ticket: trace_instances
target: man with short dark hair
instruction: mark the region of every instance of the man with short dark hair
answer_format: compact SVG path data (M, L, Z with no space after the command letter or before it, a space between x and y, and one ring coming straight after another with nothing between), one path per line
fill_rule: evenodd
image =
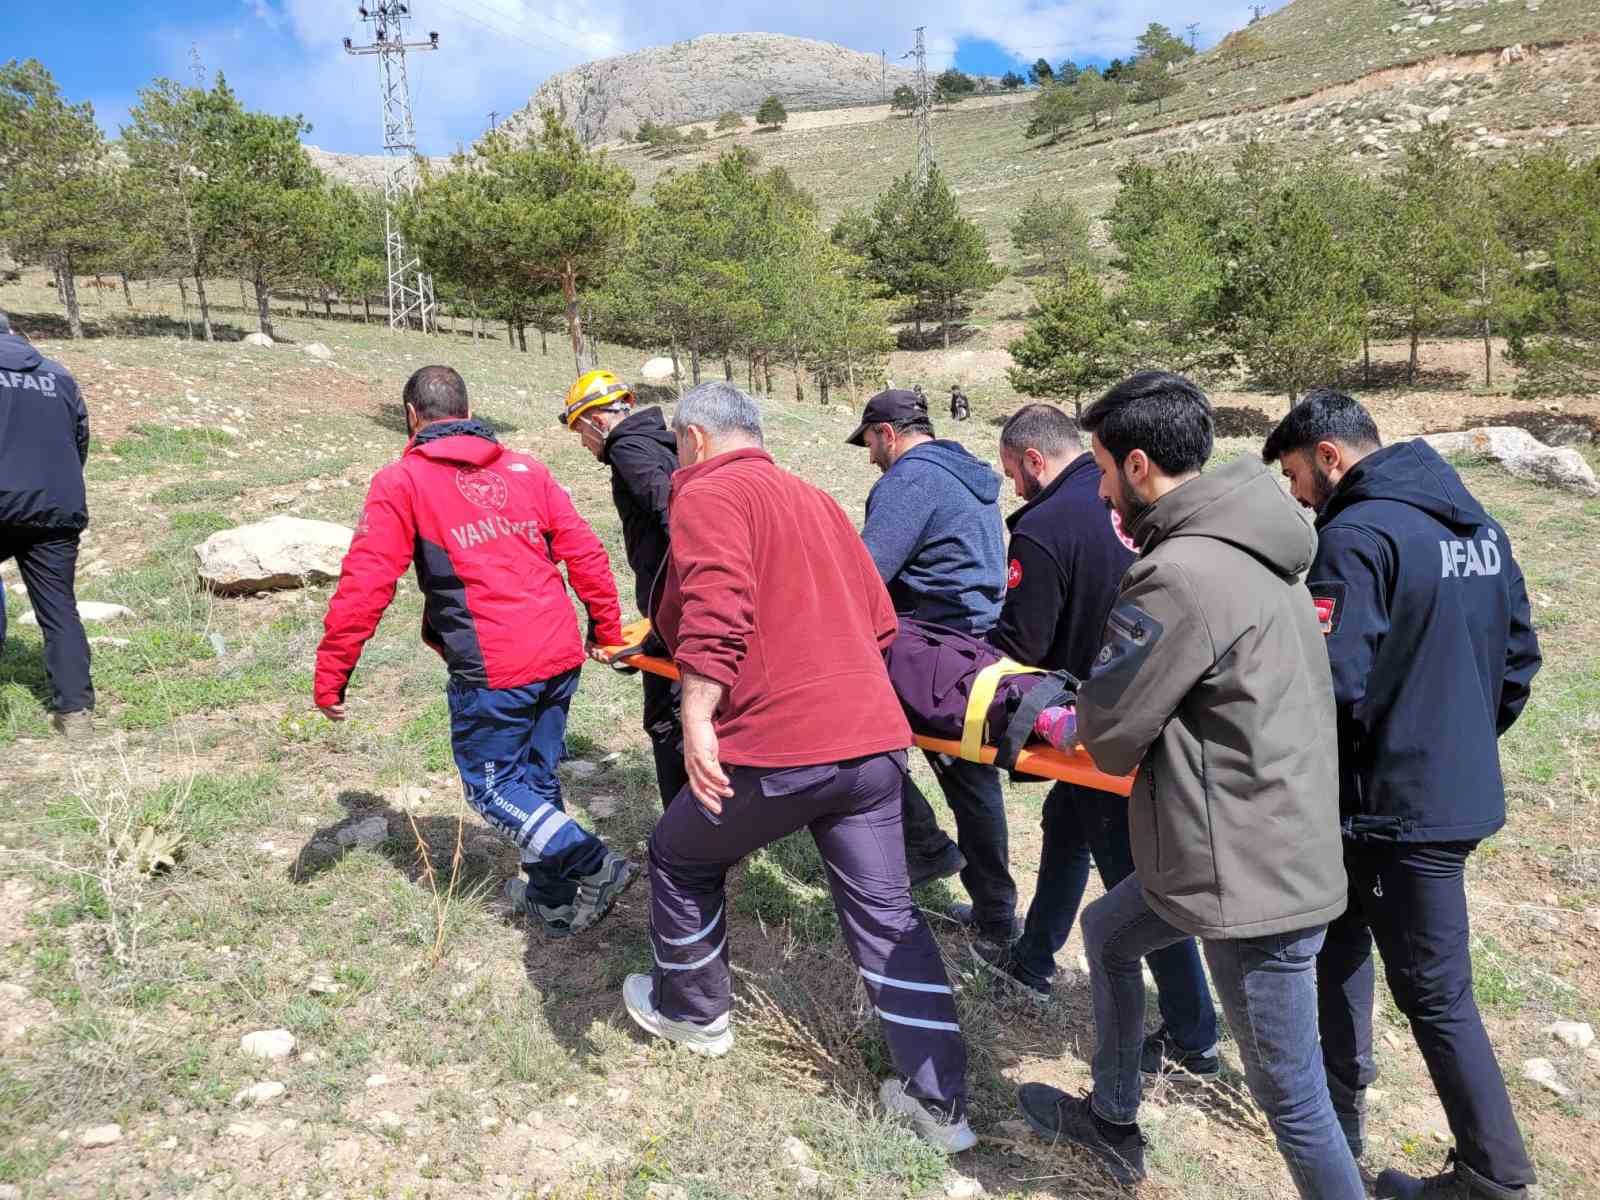
M970 416L970 404L967 396L958 384L952 384L950 392L950 415L952 420L959 422L968 420Z
M869 493L862 535L899 614L979 636L986 634L998 618L1005 587L1004 531L998 507L999 476L955 441L936 439L925 398L914 392L889 390L872 397L847 445L864 446L883 476ZM956 819L959 852L939 828L927 801L907 776L905 825L908 857L914 885L960 870L961 881L972 898L972 906L956 906L951 915L1001 945L1014 937L1016 889L1009 870L1008 839L1002 787L995 768L943 755L926 755Z
M1383 448L1373 418L1350 396L1323 388L1307 394L1271 434L1262 452L1266 463L1279 462L1297 500L1317 512L1319 546L1307 580L1325 635L1337 703L1344 860L1349 879L1349 909L1331 925L1317 963L1323 1058L1336 1111L1356 1157L1364 1152L1365 1091L1377 1074L1373 1051L1374 939L1396 1004L1409 1021L1456 1140L1444 1173L1420 1180L1391 1168L1377 1178L1377 1196L1451 1200L1506 1200L1523 1195L1536 1177L1473 995L1464 865L1477 844L1504 825L1506 811L1497 740L1520 716L1541 660L1523 577L1505 532L1469 493L1457 473L1420 439Z
M636 408L634 392L609 370L594 370L581 375L569 389L560 418L563 426L579 434L584 447L611 470L612 497L621 521L625 553L636 580L635 599L640 614L649 617L652 590L669 550L668 506L672 474L679 468L674 436L667 427L659 406ZM655 772L663 806L671 803L688 781L683 765L678 684L650 673L640 673L644 696L643 725L652 747Z
M650 837L652 974L630 975L623 987L626 1010L640 1027L707 1057L721 1056L733 1046L725 874L746 855L802 828L809 829L825 867L845 944L876 1014L896 1073L879 1090L888 1111L907 1117L919 1135L953 1153L977 1142L966 1118L966 1049L939 947L911 899L900 831L901 788L911 735L881 656L899 627L887 592L852 525L829 494L778 468L764 448L759 411L752 399L728 382L699 385L682 398L673 417L682 467L675 478L671 514L674 535L656 625L682 673L685 761L692 793L669 806Z
M95 696L90 673L90 649L75 598L75 571L81 536L89 521L83 471L90 445L87 411L74 380L62 364L45 358L0 314L0 563L14 557L44 640L46 670L51 685L54 728L71 742L92 737ZM0 648L6 636L4 601L0 597Z
M1115 508L1141 555L1126 573L1090 676L1077 695L1081 741L1103 771L1139 771L1130 803L1130 836L1136 871L1087 908L1082 923L1097 1022L1091 1093L1076 1100L1047 1085L1027 1084L1018 1093L1023 1115L1042 1136L1076 1143L1097 1155L1119 1181L1132 1184L1144 1176L1144 1142L1137 1126L1146 1011L1140 959L1193 935L1200 938L1253 1095L1267 1116L1296 1187L1307 1200L1362 1200L1362 1180L1333 1113L1317 1047L1315 960L1327 924L1346 907L1346 883L1339 856L1332 689L1311 598L1300 578L1311 562L1316 538L1262 465L1245 457L1202 475L1213 446L1213 411L1204 393L1180 375L1146 371L1113 387L1083 415L1101 471L1100 497Z
M1109 514L1099 495L1102 471L1082 444L1077 422L1054 404L1030 404L1016 411L1000 431L1001 468L1026 504L1010 516L1008 590L1002 613L988 641L1018 662L1088 678L1123 575L1136 557L1113 509ZM1087 884L1091 855L1107 891L1134 872L1126 799L1069 783L1056 783L1045 798L1042 818L1043 843L1036 889L1020 937L1008 947L979 942L975 951L1003 976L1039 996L1049 996L1055 956L1069 937ZM1186 939L1149 955L1164 1024L1146 1040L1142 1068L1147 1075L1168 1074L1186 1084L1218 1075L1216 1015L1195 941Z
M526 878L507 881L514 908L532 910L550 937L568 937L598 924L637 875L637 869L565 814L557 773L569 709L585 654L560 566L587 609L591 643L621 644L620 609L605 550L546 467L530 456L506 449L486 425L472 419L464 380L450 367L428 365L410 376L403 393L409 440L401 458L375 475L325 620L325 633L315 656L314 701L330 720L345 720L345 690L363 648L393 598L397 579L412 562L425 603L421 637L446 660L453 750L470 805L519 847Z

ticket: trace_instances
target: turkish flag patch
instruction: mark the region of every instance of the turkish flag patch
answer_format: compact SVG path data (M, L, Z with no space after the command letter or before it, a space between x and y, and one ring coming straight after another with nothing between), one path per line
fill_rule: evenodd
M1021 583L1023 573L1020 561L1014 558L1009 562L1007 585L1009 589L1014 589Z
M1308 585L1316 612L1321 632L1325 635L1331 635L1337 631L1344 607L1343 603L1346 586L1344 582L1313 583Z

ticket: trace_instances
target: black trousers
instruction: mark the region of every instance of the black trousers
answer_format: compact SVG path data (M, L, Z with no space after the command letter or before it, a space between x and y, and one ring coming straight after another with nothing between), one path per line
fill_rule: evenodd
M680 708L680 686L675 681L647 673L641 673L644 697L643 726L651 742L655 771L664 810L689 783L684 765Z
M924 752L956 820L958 846L967 863L959 877L973 900L974 923L984 930L1004 930L1007 941L1015 913L1017 890L1009 869L1008 830L1002 785L997 769L991 766ZM940 827L930 805L908 773L905 779L902 798L902 815L908 860L923 861L941 854L949 840Z
M1375 977L1371 951L1375 940L1394 1001L1409 1022L1456 1141L1458 1157L1472 1169L1505 1187L1533 1184L1536 1176L1514 1117L1504 1081L1473 997L1464 866L1476 842L1345 844L1345 861L1350 883L1350 908L1330 925L1318 962L1319 1023L1329 1088L1337 1115L1354 1147L1361 1143L1366 1088L1377 1076L1372 1040Z
M74 581L80 536L78 532L28 530L0 526L0 562L15 558L44 639L46 668L52 687L54 712L67 713L94 708L95 698L90 675L90 645L77 612ZM7 635L4 607L0 604L0 649Z

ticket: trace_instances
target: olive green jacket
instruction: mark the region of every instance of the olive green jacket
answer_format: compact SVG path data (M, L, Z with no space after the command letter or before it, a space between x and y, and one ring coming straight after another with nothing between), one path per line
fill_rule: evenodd
M1338 752L1330 668L1315 608L1302 579L1315 551L1315 533L1261 462L1242 458L1182 484L1142 513L1129 530L1142 554L1125 575L1093 671L1078 696L1079 735L1101 769L1119 773L1139 767L1130 810L1132 853L1147 901L1170 924L1202 938L1242 938L1299 930L1327 923L1346 908L1347 890L1340 837Z

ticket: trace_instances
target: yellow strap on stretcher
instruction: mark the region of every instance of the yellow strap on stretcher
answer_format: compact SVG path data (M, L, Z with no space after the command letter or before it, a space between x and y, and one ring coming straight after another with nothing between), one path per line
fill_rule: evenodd
M988 711L994 700L999 683L1006 677L1024 674L1045 673L1042 669L1027 666L1003 658L979 670L974 679L965 715L960 746L960 759L971 761L981 761Z

